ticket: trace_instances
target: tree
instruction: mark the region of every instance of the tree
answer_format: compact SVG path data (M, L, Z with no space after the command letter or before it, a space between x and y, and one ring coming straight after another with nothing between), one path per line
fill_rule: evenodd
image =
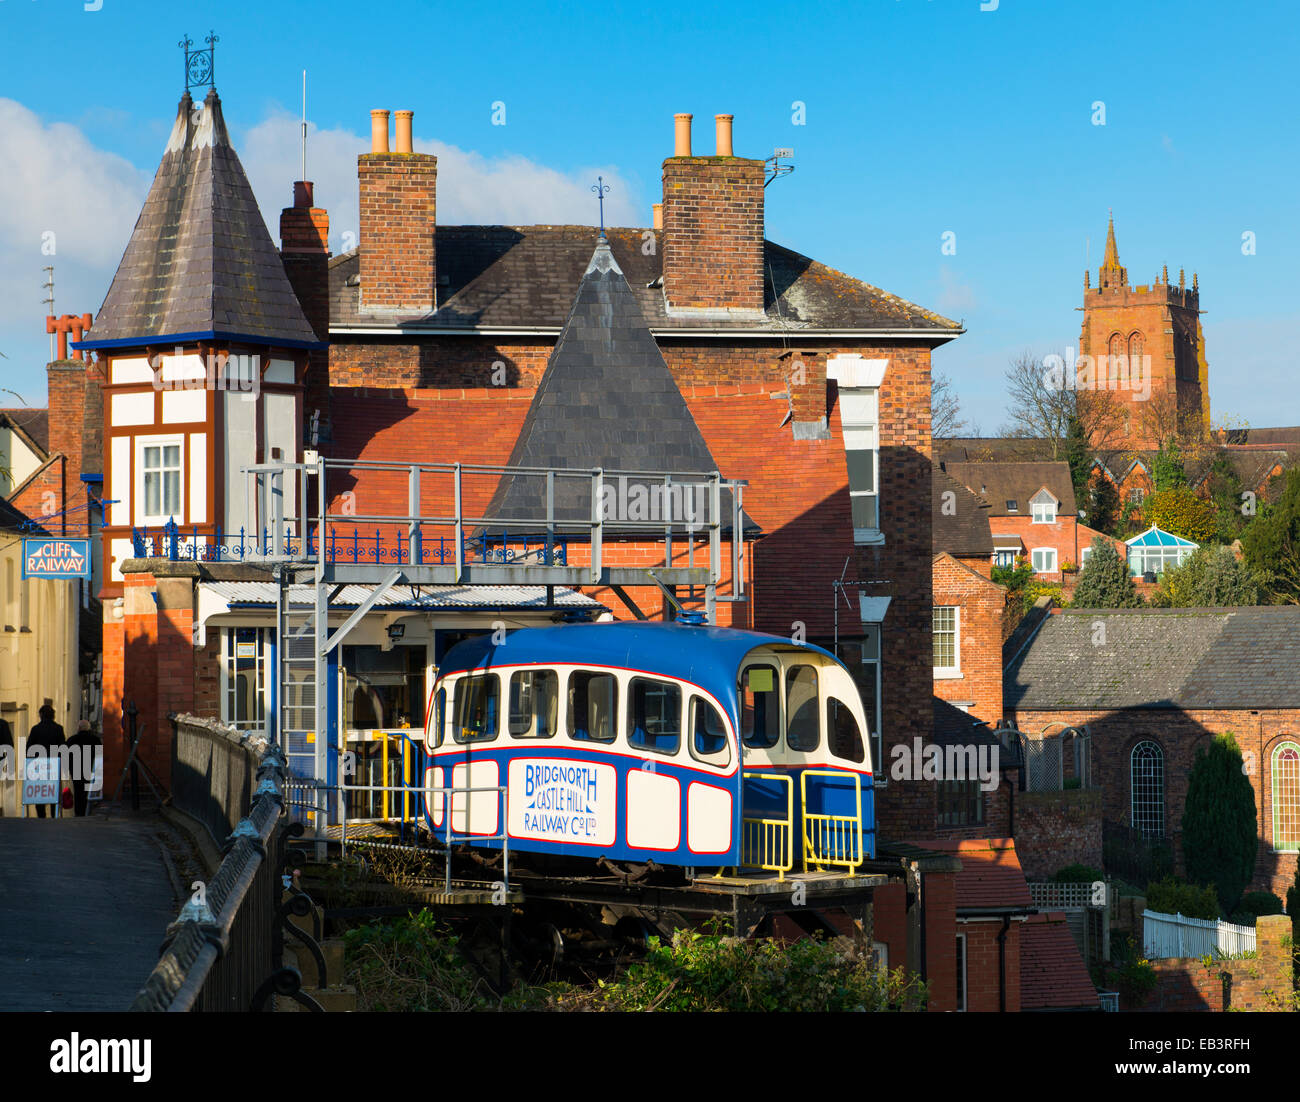
M1092 454L1084 427L1076 412L1069 420L1065 445L1065 457L1070 469L1076 501L1081 504L1089 500L1088 486L1092 460Z
M1073 607L1088 608L1125 608L1142 606L1144 602L1134 586L1126 563L1121 558L1112 540L1098 536L1093 541L1088 558L1079 573L1072 601Z
M950 440L962 434L967 429L967 423L959 418L960 406L958 397L947 376L932 373L931 406L931 435L933 440Z
M1113 536L1118 535L1120 503L1115 485L1105 474L1100 472L1090 487L1088 498L1090 504L1086 523L1094 529Z
M1152 603L1165 607L1215 607L1248 606L1260 604L1261 588L1254 570L1237 559L1231 549L1223 546L1211 546L1198 549L1179 566L1166 567L1161 575L1159 588L1152 598Z
M1242 485L1239 475L1226 454L1219 452L1214 455L1207 476L1206 485L1214 514L1217 539L1224 544L1230 543L1240 535L1246 520L1242 510Z
M1153 474L1154 490L1158 492L1186 485L1186 476L1182 454L1176 439L1171 437L1162 442L1153 460Z
M1174 485L1167 489L1160 490L1148 496L1144 504L1146 517L1150 523L1165 531L1200 544L1211 540L1215 533L1215 519L1212 506L1184 485Z
M1254 791L1243 767L1243 759L1232 732L1214 736L1208 748L1200 748L1190 773L1182 823L1182 842L1188 879L1199 884L1210 884L1215 886L1224 915L1233 913L1253 873L1258 844Z
M1274 500L1249 522L1241 537L1243 553L1247 563L1261 574L1266 591L1278 603L1300 604L1300 468L1287 471L1280 490L1270 486Z
M1062 357L1056 369L1048 366L1053 357L1038 358L1029 350L1014 358L1007 371L1009 420L1001 432L1006 436L1041 440L1048 458L1055 461L1065 457L1072 419L1078 421L1076 432L1081 437L1083 448L1089 455L1117 446L1123 435L1122 414L1113 392L1107 390L1077 389L1065 375L1071 370Z

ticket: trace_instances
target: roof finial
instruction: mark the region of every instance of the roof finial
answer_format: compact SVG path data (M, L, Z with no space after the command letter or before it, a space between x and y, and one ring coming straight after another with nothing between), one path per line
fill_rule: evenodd
M590 189L598 195L600 215L600 239L604 240L606 236L605 233L603 211L603 203L604 195L609 192L610 188L608 185L603 185L603 177L598 175L598 183Z
M1103 260L1099 274L1099 285L1103 286L1112 284L1123 285L1127 283L1127 273L1119 262L1113 222L1113 213L1108 209L1108 227L1106 244Z
M185 51L185 88L186 92L197 86L206 86L210 89L215 89L214 62L215 43L220 39L212 30L204 39L208 49L192 51L193 40L186 36L178 43L178 47Z

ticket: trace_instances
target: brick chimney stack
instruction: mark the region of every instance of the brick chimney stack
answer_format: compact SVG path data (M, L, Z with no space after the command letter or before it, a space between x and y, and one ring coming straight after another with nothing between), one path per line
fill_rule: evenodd
M329 216L327 210L314 206L314 187L311 181L296 181L293 186L293 206L282 209L280 220L281 256L287 274L304 312L319 340L328 340L329 314L328 288L329 230Z
M732 314L740 316L762 314L764 302L764 161L735 157L732 148L732 115L716 115L716 156L692 156L689 114L675 115L675 152L663 162L664 292L670 314Z
M388 111L372 111L372 152L357 157L360 198L360 296L362 311L405 314L430 313L436 308L435 294L436 156L412 152L412 111L397 111L397 147L389 152Z

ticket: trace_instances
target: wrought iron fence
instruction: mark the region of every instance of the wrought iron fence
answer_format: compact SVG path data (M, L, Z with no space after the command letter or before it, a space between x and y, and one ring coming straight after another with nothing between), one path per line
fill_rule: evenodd
M1109 820L1103 820L1103 864L1108 877L1117 877L1138 888L1144 888L1148 884L1174 874L1174 856L1171 844L1166 839L1149 839L1140 831Z

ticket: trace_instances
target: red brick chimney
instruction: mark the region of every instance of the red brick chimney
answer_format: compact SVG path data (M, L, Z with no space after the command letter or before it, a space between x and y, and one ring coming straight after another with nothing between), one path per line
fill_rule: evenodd
M314 206L313 182L297 180L293 186L294 205L282 210L280 221L281 255L286 272L306 316L319 340L328 340L329 312L328 288L329 230L329 216L327 210Z
M398 149L390 153L388 145L388 111L372 111L372 151L358 157L360 204L360 298L362 311L396 313L426 313L435 310L435 246L437 157L411 152L411 112L398 112Z
M81 475L83 471L88 362L81 359L58 359L47 364L48 400L48 450L50 455L61 454L66 458L61 471L52 468L39 487L34 486L32 500L21 503L38 521L47 510L57 514L84 503ZM80 533L88 518L83 512L56 516L51 531L61 534ZM53 490L55 496L52 500L44 492ZM97 390L92 396L98 399Z
M732 149L732 115L716 115L717 154L709 158L691 155L690 115L675 115L675 155L663 162L663 266L665 295L670 313L715 312L762 313L764 300L764 161L734 157Z

